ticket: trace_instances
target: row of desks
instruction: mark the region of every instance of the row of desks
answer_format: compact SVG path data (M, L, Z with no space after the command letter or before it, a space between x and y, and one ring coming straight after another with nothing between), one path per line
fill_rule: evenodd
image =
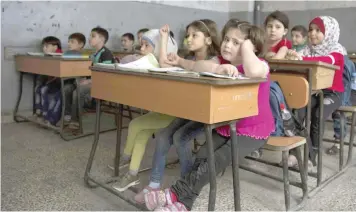
M257 104L258 86L265 79L233 80L220 79L201 77L197 78L172 76L163 74L130 72L93 67L89 70L90 61L79 59L67 59L52 57L16 56L16 67L20 74L24 73L41 74L63 78L83 76L92 76L92 88L91 95L97 99L95 136L93 145L87 165L84 179L88 186L92 182L125 199L123 195L114 190L105 183L93 178L90 173L99 138L100 128L100 105L102 100L118 103L121 110L123 105L127 105L205 123L205 130L209 152L210 185L209 210L214 210L216 191L216 183L213 148L211 136L212 129L218 126L228 124L234 127L237 120L258 114ZM325 83L321 83L320 76L316 73L333 71L339 67L319 62L279 60L269 62L271 69L280 69L289 70L295 73L304 75L310 83L310 94L312 94L312 87L316 90L328 87ZM236 136L232 136L233 172L235 199L235 209L240 210L238 170L237 141ZM115 163L119 162L121 135L121 120L117 126L117 139ZM119 176L119 171L116 167L114 175ZM308 109L308 120L310 120L310 103ZM321 181L321 168L318 177Z

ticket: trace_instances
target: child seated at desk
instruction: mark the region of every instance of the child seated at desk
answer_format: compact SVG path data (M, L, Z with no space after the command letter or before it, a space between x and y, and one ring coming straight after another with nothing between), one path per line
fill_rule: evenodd
M204 124L180 118L175 118L167 127L160 130L156 133L154 138L156 145L152 163L152 170L149 185L134 197L137 203L144 203L143 195L149 191L159 189L164 173L167 155L171 146L175 146L178 154L181 168L181 176L183 176L190 171L193 164L193 159L191 145L190 141L195 138L195 136L204 131ZM167 56L166 47L170 36L169 34L170 30L168 25L163 26L160 31L161 35L161 40L160 63L161 67L165 67L178 66L190 70L194 65L194 61L203 60L208 60L219 54L220 50L220 37L218 33L217 26L214 21L207 19L193 21L186 28L187 47L190 54L185 59L180 57L175 53L170 53L168 57ZM128 182L120 181L122 184L116 187L123 188L127 186ZM132 176L131 179L137 179L137 176ZM160 121L151 119L151 122Z
M48 112L49 106L49 104L48 93L52 93L54 91L58 90L60 87L60 82L59 84L55 77L41 76L40 76L36 83L35 94L35 107L36 111L35 115L39 117L41 117L42 116L45 120ZM43 38L42 43L41 42L43 51L45 54L54 53L62 53L62 49L60 40L56 37L52 36L48 36L48 37Z
M285 36L286 36L288 32L289 22L288 16L284 13L279 11L275 11L267 16L264 23L265 28L266 32L266 36L265 53L266 51L265 58L268 59L281 59L285 58L286 55L288 50L292 48L292 44L291 43Z
M121 36L121 45L124 52L133 52L134 48L134 35L131 33L126 33Z
M142 37L145 32L149 31L149 29L147 28L144 28L140 29L137 33L137 43L135 45L135 51L140 51L141 45Z
M304 26L300 25L297 25L293 27L291 31L292 42L293 44L292 49L293 49L297 52L301 52L306 46L307 45L307 41L308 35L307 36L308 31L307 30Z
M62 55L81 55L84 47L86 43L86 36L81 33L72 33L68 38L68 50ZM73 92L76 88L75 81L76 80L70 79L66 81L65 81L64 85L65 101L65 112L64 121L66 122L70 122L71 118L71 113L73 101Z
M239 143L239 158L241 159L250 154L251 152L260 148L267 142L270 134L274 129L274 122L269 102L270 89L269 70L268 63L257 57L262 53L264 40L264 33L262 29L247 23L230 22L225 27L223 33L223 41L221 45L221 55L214 59L207 61L197 61L193 67L193 71L205 71L232 76L236 76L241 73L249 77L261 77L269 79L259 85L258 98L258 115L241 119L236 125L236 132ZM204 186L209 183L208 153L206 143L198 152L194 163L191 170L183 176L169 188L164 190L156 190L148 192L144 196L146 206L149 210L164 211L184 211L191 210L194 202ZM230 165L232 161L231 148L230 129L228 125L213 130L212 137L214 146L215 164L216 174L221 173L224 169Z
M132 120L129 124L127 137L123 155L120 159L120 167L130 165L129 171L120 178L118 183L113 184L114 188L120 191L125 191L128 187L136 185L138 181L138 173L148 140L158 130L168 126L175 117L163 114L153 112L149 112ZM160 57L160 43L163 38L160 34L160 29L153 29L144 33L141 42L141 55L147 55L151 53L154 54L157 59ZM177 53L178 50L176 41L172 38L167 38L166 53Z
M89 43L91 47L95 48L96 52L92 55L91 54L92 65L98 63L103 63L110 64L116 62L112 53L105 45L109 38L109 34L107 30L100 27L97 27L92 29L90 34ZM79 95L80 101L80 105L78 106L77 99L77 92L75 91L73 92L73 96L71 113L71 117L67 119L73 121L69 124L69 128L75 129L79 129L78 117L79 119L78 112L78 107L83 107L94 108L94 102L90 95L91 81L90 77L83 79L79 82L80 91Z
M309 148L309 151L314 151L316 156L319 143L319 136L323 137L323 132L320 136L318 132L320 127L319 124L319 119L323 119L324 121L337 109L341 106L341 95L344 91L343 77L344 65L344 55L348 55L345 49L339 42L340 29L337 20L329 16L320 16L313 19L309 24L309 30L308 34L309 40L309 45L304 48L299 54L293 50L289 50L286 59L292 59L310 61L320 61L341 67L337 71L336 69L331 88L323 89L324 103L323 101L324 108L322 117L319 117L319 112L320 108L319 101L319 96L312 95L311 102L311 119L310 138L312 142L313 148ZM294 167L297 163L296 157L290 153L288 165ZM306 113L306 109L301 109L297 112L302 122L304 120ZM311 158L312 161L315 165L315 158Z

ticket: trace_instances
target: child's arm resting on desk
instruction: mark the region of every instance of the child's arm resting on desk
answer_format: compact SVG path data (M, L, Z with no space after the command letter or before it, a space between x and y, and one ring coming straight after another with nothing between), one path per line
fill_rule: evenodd
M265 58L268 59L282 59L286 57L288 50L292 48L291 42L289 40L285 40L284 45L280 47L278 51L276 52L278 53L269 52L267 53Z
M249 39L244 41L241 47L242 63L246 78L247 77L258 77L265 78L269 72L269 68L266 62L260 60L256 55L254 51L254 47L251 41Z
M308 57L301 57L302 60L307 61L319 61L334 65L338 64L342 64L339 62L344 60L344 56L340 53L336 52L333 52L328 55L324 56Z

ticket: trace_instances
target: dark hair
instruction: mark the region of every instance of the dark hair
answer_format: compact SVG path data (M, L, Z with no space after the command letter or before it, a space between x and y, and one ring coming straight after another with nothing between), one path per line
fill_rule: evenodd
M275 20L277 20L281 22L283 24L284 28L288 29L289 27L289 20L288 16L284 13L277 10L278 11L275 11L269 14L266 18L264 24L265 28L267 26L268 22Z
M304 26L300 25L298 25L294 26L291 30L291 32L296 31L301 33L303 37L306 37L308 32L308 31Z
M60 40L56 37L52 36L48 36L44 38L43 38L41 43L42 45L47 44L56 45L58 49L62 50L60 49L62 49Z
M140 29L137 33L137 34L140 33L144 33L150 30L147 28L144 28Z
M171 31L169 32L171 37L174 38L174 33Z
M71 34L68 38L69 39L73 39L77 40L78 43L82 43L83 44L83 48L84 47L86 43L86 39L85 35L84 35L81 33L75 33Z
M232 28L239 29L242 33L246 35L245 39L250 39L252 43L255 47L256 52L255 53L258 57L263 51L263 44L264 46L265 37L264 30L257 26L253 25L252 26L249 22L243 21L238 21L236 19L232 20L229 20L225 25L222 32L223 32L222 36L224 38L228 30Z
M205 37L210 37L212 42L208 49L208 56L215 56L219 54L220 52L220 37L218 32L216 23L213 21L209 19L203 19L195 21L194 21L188 25L187 24L186 31L187 32L189 27L193 27L204 34ZM194 55L193 51L189 54Z
M121 36L123 37L127 37L129 40L134 41L134 35L131 33L126 33Z
M98 26L98 27L93 28L91 31L91 32L95 32L99 34L99 35L104 37L105 41L104 39L104 44L108 41L109 37L109 34L107 30Z

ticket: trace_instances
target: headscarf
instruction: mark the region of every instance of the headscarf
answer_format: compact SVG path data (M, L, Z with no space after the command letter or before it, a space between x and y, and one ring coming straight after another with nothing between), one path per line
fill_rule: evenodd
M145 40L151 44L154 48L154 53L153 53L157 58L159 57L160 49L160 36L159 29L153 29L148 31L143 34L142 39ZM177 53L178 49L178 47L177 43L174 38L169 35L167 46L167 54L172 53Z
M301 56L324 56L328 55L333 52L337 52L343 54L343 55L347 55L347 51L346 50L339 42L340 30L339 25L336 19L332 17L328 16L320 16L315 18L310 22L309 26L312 24L316 24L324 35L324 38L321 44L317 45L312 45L310 44L304 48L305 49L301 52Z

